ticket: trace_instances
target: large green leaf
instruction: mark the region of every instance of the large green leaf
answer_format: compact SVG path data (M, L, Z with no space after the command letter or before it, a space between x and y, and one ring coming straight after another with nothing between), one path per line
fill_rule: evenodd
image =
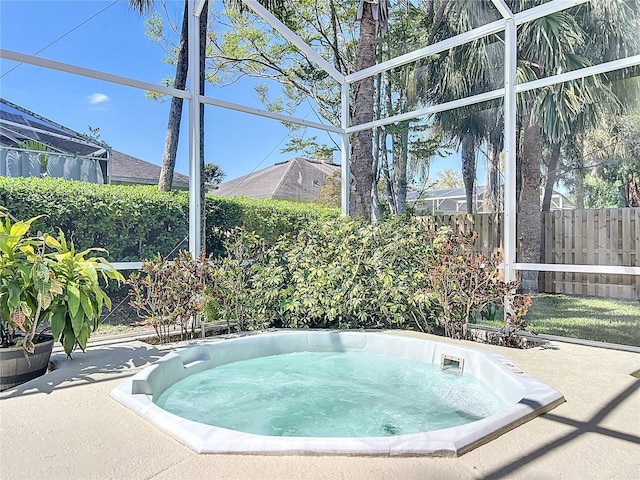
M23 291L17 281L14 281L7 284L6 287L8 291L8 296L7 303L10 310L12 310L16 308L20 301L20 298Z
M52 334L55 340L58 341L60 340L60 336L65 329L66 321L66 317L67 309L63 305L59 305L54 308L53 314L50 319Z
M93 319L96 313L94 306L89 296L87 296L86 292L82 291L81 290L81 294L80 298L82 309L85 315L89 319Z
M70 314L72 318L77 316L80 305L80 291L77 284L73 283L69 283L67 286L67 292Z
M87 343L90 336L90 331L87 325L85 324L77 335L77 340L78 344L83 351L86 349Z
M80 309L76 315L71 317L71 323L73 331L74 332L76 336L80 333L82 329L86 324L86 319L83 311L81 310Z
M71 357L71 354L76 343L76 337L73 332L71 325L67 323L64 328L63 337L62 341L64 350L68 357Z

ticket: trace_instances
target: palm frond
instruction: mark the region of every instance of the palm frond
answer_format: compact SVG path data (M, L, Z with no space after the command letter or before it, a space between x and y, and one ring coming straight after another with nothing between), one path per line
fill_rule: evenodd
M152 9L155 0L130 0L129 3L130 8L140 15L143 15L147 13Z

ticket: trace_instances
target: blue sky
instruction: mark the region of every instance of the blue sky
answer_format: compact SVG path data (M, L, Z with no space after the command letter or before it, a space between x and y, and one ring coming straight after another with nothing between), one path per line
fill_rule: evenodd
M0 5L0 43L3 48L29 54L33 54L71 30L77 28L40 53L42 57L159 84L174 75L173 67L163 62L165 54L161 47L149 41L144 32L144 21L129 8L128 1L107 1L1 0ZM102 139L115 149L156 164L161 164L170 101L162 102L146 99L144 91L24 64L10 72L18 63L1 59L0 95L10 101L82 133L89 133L89 127L99 127ZM205 111L206 133L206 161L218 163L230 179L292 157L295 153L280 154L288 132L279 122L208 106ZM207 95L224 100L259 107L251 84L245 83L224 88L207 87ZM183 122L176 171L188 173L187 123ZM170 13L181 14L183 2L173 1L167 3ZM83 22L104 9L97 16L78 27ZM186 103L182 118L187 116ZM321 133L313 130L312 135Z
M0 44L3 48L33 55L51 43L39 56L50 59L159 84L174 75L174 68L163 62L165 52L145 36L143 20L130 9L128 0L82 0L68 1L46 0L0 0ZM24 64L11 71L18 63L0 59L0 95L6 99L79 132L89 133L89 126L100 129L102 139L115 149L156 164L161 164L170 101L160 102L145 98L145 91ZM206 135L205 139L206 161L219 163L229 180L291 157L296 153L279 153L287 139L288 130L277 121L207 106L205 111ZM250 82L241 83L221 89L207 86L207 95L224 100L261 108ZM176 171L188 174L187 124L183 122ZM169 14L181 19L182 0L167 1ZM432 179L436 170L457 166L441 160L432 169ZM303 111L296 114L314 120L313 115ZM324 135L320 132L309 130L309 135ZM185 101L184 120L187 114Z

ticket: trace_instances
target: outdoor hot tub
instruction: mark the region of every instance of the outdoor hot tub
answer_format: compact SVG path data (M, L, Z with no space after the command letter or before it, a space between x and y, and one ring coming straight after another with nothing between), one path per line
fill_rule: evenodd
M170 353L117 387L111 393L112 397L198 453L304 454L383 455L416 455L455 456L460 455L545 412L564 402L562 394L524 372L506 357L500 354L422 338L379 332L341 332L294 330L245 336L221 341L211 341L177 350ZM487 388L501 402L498 411L480 419L471 418L465 423L442 429L395 434L392 429L383 435L364 436L324 433L320 436L305 436L285 434L258 434L249 429L234 429L191 419L171 413L157 405L164 393L200 375L230 366L242 365L266 358L278 358L281 365L298 361L299 354L325 354L339 360L339 355L370 355L366 358L388 359L390 366L397 359L405 359L440 371L439 375L463 375ZM249 410L249 423L262 421L272 407L266 404L263 409L255 408ZM229 406L241 406L247 397L246 392L225 400ZM335 393L337 405L352 384L355 390L356 379ZM274 388L272 384L262 387L251 382L246 391ZM404 401L419 404L420 396L404 395ZM421 377L421 372L413 367L408 375ZM287 369L276 373L287 383ZM465 401L472 406L477 401L473 396ZM234 415L234 408L224 415Z

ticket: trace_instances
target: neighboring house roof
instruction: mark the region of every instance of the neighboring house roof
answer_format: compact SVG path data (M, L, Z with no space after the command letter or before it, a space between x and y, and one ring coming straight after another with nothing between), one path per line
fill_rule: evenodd
M67 162L78 163L75 156L107 157L100 160L103 173L98 183L102 182L106 175L108 167L104 163L110 161L110 181L115 184L158 184L161 170L159 166L112 149L106 143L75 131L8 101L0 97L0 145L12 149L21 149L24 141L29 139L36 140L48 146L54 151L60 154L60 158L51 154L50 166L61 165L68 167ZM38 164L35 173L23 168L12 175L8 166L0 164L0 172L12 176L32 176L40 173ZM175 172L172 187L182 189L188 189L189 181L188 176ZM64 173L64 178L69 178L85 180L81 175L73 176ZM63 176L62 172L56 175L49 172L51 176Z
M161 171L161 167L119 151L113 150L111 160L111 182L114 184L142 184L157 185L159 181ZM172 187L182 189L188 189L189 183L189 177L174 171Z
M110 147L105 143L73 130L4 99L0 97L0 145L20 148L22 143L27 140L36 140L48 146L57 152L82 156L105 157Z
M222 183L212 193L219 196L245 196L253 198L269 198L302 201L313 201L317 199L320 193L320 187L328 183L326 179L332 175L340 173L340 166L317 160L296 157L284 162L277 163L269 167L235 179Z

